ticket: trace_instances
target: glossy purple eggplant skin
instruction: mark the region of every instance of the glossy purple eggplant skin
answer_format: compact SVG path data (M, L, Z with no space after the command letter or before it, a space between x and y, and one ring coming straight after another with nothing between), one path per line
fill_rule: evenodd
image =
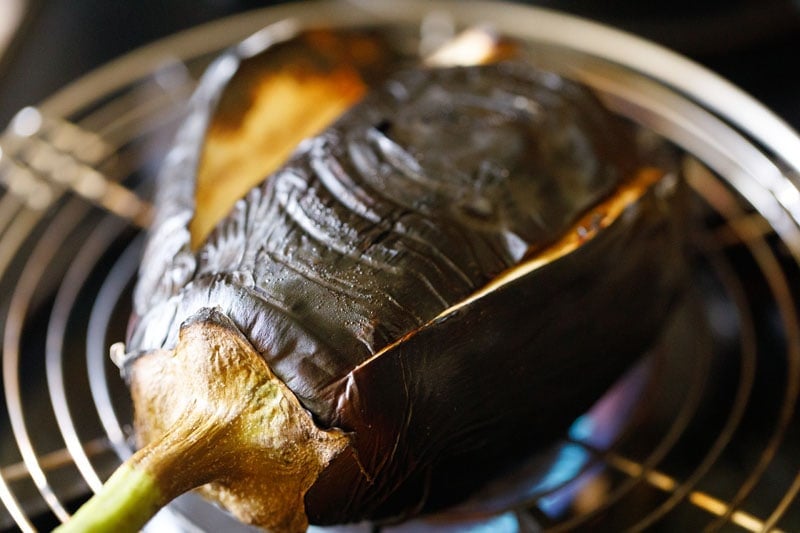
M682 282L680 188L675 179L664 179L586 245L444 316L435 318L503 272L561 237L587 209L607 196L653 156L638 148L634 129L613 116L583 87L523 62L450 69L411 69L395 76L320 135L301 143L291 160L240 201L199 250L190 249L188 227L192 214L193 173L202 150L203 131L232 72L222 59L210 69L192 101L186 123L163 170L156 203L157 215L142 263L128 342L129 364L135 364L136 354L174 345L180 324L205 308L217 308L232 320L323 427L337 427L352 434L352 447L331 464L305 498L311 523L329 524L366 519L394 519L444 508L463 499L485 482L554 442L654 341Z

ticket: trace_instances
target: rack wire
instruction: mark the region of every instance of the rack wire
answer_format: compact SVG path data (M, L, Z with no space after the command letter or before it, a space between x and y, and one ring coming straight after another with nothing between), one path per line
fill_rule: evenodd
M385 529L388 533L419 530L454 531L468 527L515 531L639 531L652 530L791 531L800 529L800 255L795 237L800 231L798 184L776 154L719 118L688 105L681 108L694 120L699 116L745 143L780 173L782 195L775 194L775 182L756 178L707 138L720 129L699 132L672 124L662 133L686 150L684 169L693 191L692 283L657 347L552 450L546 475L538 477L535 490L507 510L483 516L448 515ZM124 338L130 298L150 211L149 198L154 177L182 115L184 101L217 51L289 12L265 10L203 28L122 60L72 87L39 109L25 109L4 134L0 159L0 316L3 393L0 403L0 530L48 530L67 518L132 451L130 402L124 386L107 354L111 344ZM572 73L604 94L609 104L636 120L665 127L665 119L639 94L651 85L618 66L576 60L569 54L561 58ZM212 505L188 494L160 514L153 531L249 530ZM601 439L596 429L604 424L615 428ZM370 524L352 525L353 531L372 531Z

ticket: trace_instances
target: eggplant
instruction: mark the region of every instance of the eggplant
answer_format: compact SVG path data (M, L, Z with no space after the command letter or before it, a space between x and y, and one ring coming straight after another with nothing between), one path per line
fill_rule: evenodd
M447 509L549 447L656 341L683 284L683 185L669 151L641 141L638 129L608 111L589 89L517 58L476 66L438 68L411 66L365 83L364 96L331 125L301 141L287 161L242 196L207 236L193 220L204 215L197 190L215 121L224 120L232 69L222 58L207 74L193 98L188 118L163 169L152 228L134 296L134 311L125 347L115 346L115 355L131 388L140 450L64 528L110 527L136 529L159 507L181 493L198 487L244 521L279 531L299 531L311 524L336 524L364 520L390 522Z

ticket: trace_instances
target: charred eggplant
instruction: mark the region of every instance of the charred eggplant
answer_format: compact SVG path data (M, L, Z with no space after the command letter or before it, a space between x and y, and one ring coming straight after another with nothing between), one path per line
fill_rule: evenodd
M195 194L209 118L228 82L212 70L196 95L193 110L164 169L156 219L142 267L123 367L133 393L141 449L110 485L147 485L133 529L153 510L184 491L199 487L243 520L277 530L302 530L310 522L324 524L363 520L396 520L449 507L554 441L654 342L681 284L681 183L667 160L638 145L635 128L613 115L585 88L520 60L453 68L410 68L391 75L325 130L302 141L288 160L243 196L207 236L191 225L204 204ZM99 503L77 515L75 524L90 524Z

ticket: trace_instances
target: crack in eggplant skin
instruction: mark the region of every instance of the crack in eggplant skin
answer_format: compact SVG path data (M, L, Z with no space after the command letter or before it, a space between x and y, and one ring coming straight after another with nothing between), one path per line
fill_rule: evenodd
M319 135L303 142L288 162L240 201L194 255L185 250L160 259L164 273L176 280L170 291L156 293L145 261L127 348L136 353L174 346L180 324L203 308L218 307L230 318L323 427L338 427L353 434L353 448L334 460L305 498L312 523L336 523L368 518L395 518L452 505L486 480L559 436L652 342L680 283L680 232L675 221L676 188L656 186L586 246L432 323L432 319L522 260L557 240L579 217L647 163L647 156L639 153L633 129L614 117L584 88L521 62L505 62L490 66L409 70L392 79ZM184 218L160 219L161 226L189 224Z
M340 378L366 358L474 292L530 252L555 240L580 215L635 168L623 148L633 144L631 133L574 85L562 83L550 88L551 78L521 65L508 63L483 67L411 71L389 82L382 91L376 91L322 134L304 142L289 162L241 200L195 255L194 274L174 298L184 301L190 292L214 292L217 276L240 277L240 283L308 329L309 335L337 348L329 381ZM136 349L150 349L173 343L175 324L159 322L138 329L170 332L159 345L139 345ZM318 390L328 382L313 385Z

